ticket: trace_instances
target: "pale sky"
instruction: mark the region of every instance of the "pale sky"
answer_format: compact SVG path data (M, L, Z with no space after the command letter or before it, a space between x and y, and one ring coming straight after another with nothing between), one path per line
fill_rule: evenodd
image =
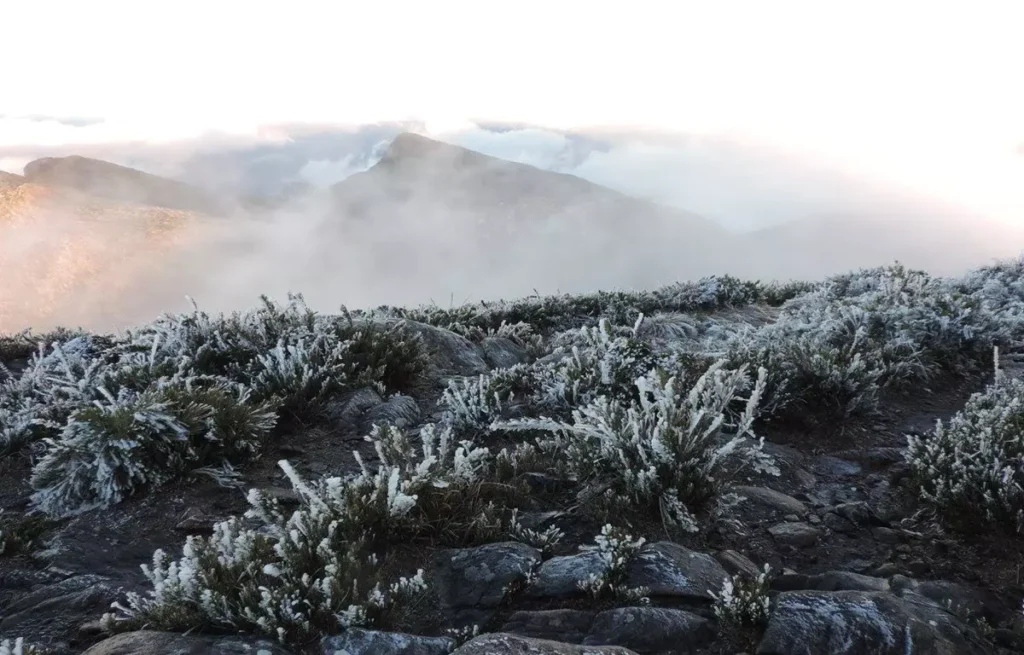
M0 145L60 143L62 139L119 140L174 140L213 130L246 133L272 122L321 121L357 123L411 118L424 119L440 134L468 119L522 122L564 128L611 124L737 136L784 147L980 208L996 216L1024 220L1024 15L1024 1L727 1L635 0L619 3L567 0L466 1L266 2L223 0L52 0L2 3L0 107ZM105 119L89 131L15 119L24 114Z

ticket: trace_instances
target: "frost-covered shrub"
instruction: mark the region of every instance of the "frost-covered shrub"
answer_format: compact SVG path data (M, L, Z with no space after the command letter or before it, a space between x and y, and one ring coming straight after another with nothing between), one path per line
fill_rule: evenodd
M22 373L0 379L0 454L32 444L39 459L33 474L38 505L58 514L114 503L144 487L152 487L192 469L236 463L257 452L276 421L275 412L311 416L320 401L335 392L372 384L410 384L426 366L419 340L400 326L357 325L350 317L323 317L308 309L300 296L291 296L283 308L267 300L257 310L215 317L202 312L166 316L116 338L64 332L52 344L41 343Z
M911 468L911 479L920 498L955 523L969 526L986 523L1018 533L1024 532L1024 382L1001 375L983 392L974 394L960 411L945 425L940 421L932 434L908 436L908 447L905 457Z
M594 600L612 599L621 602L645 604L649 603L649 589L642 587L630 587L626 585L629 564L640 552L645 542L643 538L636 539L621 529L606 524L602 528L601 533L594 538L595 545L580 547L584 551L592 551L598 554L604 566L600 573L593 573L578 582L578 587Z
M679 313L663 313L650 316L641 316L635 331L636 338L658 342L676 342L696 338L699 333L698 323L691 315Z
M538 549L546 553L558 545L565 535L563 531L556 526L550 526L543 530L537 530L523 526L519 519L518 510L514 508L509 523L509 533L512 538Z
M256 356L252 367L251 384L259 398L276 398L281 400L283 409L299 416L310 415L328 396L341 390L348 386L346 362L349 343L330 340L326 335L320 334L307 341L301 337L292 344L281 340L271 351Z
M525 402L533 391L536 383L533 377L536 371L531 367L521 364L505 369L498 369L474 378L458 379L450 381L440 400L440 406L443 410L445 422L461 436L472 437L487 431L492 422L511 413L515 402Z
M332 322L331 329L338 337L349 343L347 361L353 386L364 386L374 383L381 383L390 389L404 391L413 387L428 367L429 357L420 337L403 323L387 326L376 324L359 324L346 310L344 315Z
M0 509L0 556L11 556L30 551L41 543L41 538L50 526L50 522L43 516L31 514L8 519Z
M848 414L873 408L884 385L891 380L902 379L912 370L923 373L917 352L907 342L891 341L874 342L869 338L865 324L871 317L857 308L830 304L815 307L817 316L786 314L775 323L759 328L740 329L730 343L729 359L733 362L750 362L770 372L765 408L777 411L793 401L799 406L812 405ZM896 377L896 370L904 374Z
M770 590L772 573L770 566L766 564L761 572L754 579L738 574L724 581L722 589L717 592L711 589L707 591L715 599L714 612L721 625L727 632L738 633L761 630L767 625L771 610Z
M26 644L23 637L19 637L13 640L7 639L0 641L0 655L44 655L45 651L35 646Z
M409 309L385 307L377 308L376 312L426 323L468 335L474 330L486 331L499 329L502 325L529 324L537 334L546 334L552 331L575 329L604 318L614 324L633 324L639 314L651 315L664 312L683 312L708 311L760 302L777 305L813 287L807 283L769 284L741 280L728 276L704 278L693 282L680 282L650 291L601 291L574 295L534 296L512 301L481 302L446 309L432 306Z
M770 371L765 407L774 412L792 403L792 410L825 402L825 407L847 413L874 410L881 391L929 381L940 373L972 373L980 371L992 346L1019 338L1020 328L984 301L983 294L970 292L963 281L935 278L897 265L833 277L821 286L788 302L775 322L761 327L741 327L712 334L703 342L705 351L722 353L734 363L751 362Z
M534 418L495 422L495 429L548 431L556 434L545 442L544 448L557 453L557 462L576 480L608 487L603 499L611 503L627 502L634 506L659 508L665 522L689 531L698 529L693 511L714 498L728 482L734 467L746 464L760 471L778 473L758 441L747 442L766 375L762 369L753 385L745 367L728 371L720 361L703 373L689 390L678 389L676 379L654 371L634 382L640 399L628 402L603 396L572 412L572 422ZM744 411L733 421L730 408L749 390Z
M545 412L556 415L567 415L572 408L589 402L601 395L628 398L635 397L633 381L653 365L654 359L649 346L632 336L632 331L620 335L607 321L602 320L597 327L577 329L558 336L554 356L543 363L521 364L505 369L498 369L474 378L451 381L441 400L445 421L462 437L474 437L487 432L495 421L529 413Z
M536 390L533 400L547 411L571 408L587 404L601 396L627 399L635 397L634 380L654 366L655 358L649 346L633 336L616 336L610 323L602 319L596 327L585 327L562 336L563 344L556 351L566 351L567 356L536 369L534 386Z
M285 461L279 462L301 499L301 509L285 513L276 499L251 490L248 497L250 508L245 517L257 523L252 528L235 519L218 524L212 537L189 536L180 560L172 561L160 550L154 556L153 566L144 569L154 587L146 597L133 593L104 620L111 629L134 629L142 625L177 630L204 627L259 631L293 643L355 625L376 625L394 602L423 589L422 572L389 585L378 579L379 569L371 547L395 539L445 535L454 529L485 528L501 534L501 522L491 515L495 507L482 501L479 484L490 463L488 451L455 442L449 429L424 428L418 454L401 431L390 426L376 427L371 437L381 461L375 471L363 466L357 475L347 478L332 477L308 484Z
M73 338L63 343L54 342L50 347L41 345L30 361L28 366L16 380L9 379L0 384L0 432L3 436L3 450L12 451L23 445L55 434L74 410L102 398L98 389L110 382L112 371L102 359L105 344L87 335Z
M32 496L35 506L51 515L61 516L117 503L142 489L159 486L197 466L226 459L237 459L257 451L262 440L275 424L277 418L269 405L250 403L247 389L222 387L198 388L170 386L139 394L123 388L117 397L100 387L102 399L73 412L58 437L44 439L48 451L33 468L31 483L36 492Z
M145 596L132 592L102 619L107 630L119 631L147 628L184 631L200 627L260 632L290 643L304 643L319 635L334 633L347 626L373 626L393 604L424 589L422 573L385 585L375 578L378 562L361 541L347 541L334 529L332 516L315 505L307 505L280 524L266 525L264 533L247 528L236 518L215 525L211 537L189 536L180 560L170 560L161 549L155 552L151 567L143 565L143 571L154 588Z

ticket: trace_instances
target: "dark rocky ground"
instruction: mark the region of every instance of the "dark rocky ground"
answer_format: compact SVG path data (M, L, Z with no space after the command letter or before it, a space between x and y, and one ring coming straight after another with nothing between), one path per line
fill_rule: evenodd
M933 429L936 419L948 419L981 384L948 382L906 396L886 399L881 417L854 423L769 424L760 428L782 468L781 477L750 476L739 491L747 497L729 521L698 537L673 541L660 525L638 524L633 533L649 541L640 557L630 563L628 583L651 588L649 607L595 606L574 584L597 564L576 548L598 534L602 521L570 511L574 496L555 481L536 478L534 505L525 518L538 525L557 524L567 533L565 545L546 555L526 545L510 541L462 549L398 544L383 564L406 569L415 562L427 569L431 592L408 608L397 625L419 637L354 629L313 646L309 652L394 655L431 655L451 652L454 645L442 629L477 624L483 634L455 650L459 655L749 653L764 655L835 654L956 654L1024 652L1023 579L1024 552L1020 540L949 532L917 508L901 484L906 471L901 455L906 433ZM158 547L177 554L186 534L207 532L214 522L246 510L244 491L255 486L297 501L275 461L286 458L308 477L352 471L357 447L371 463L373 454L359 437L374 419L404 420L410 431L432 415L444 378L408 397L386 401L365 390L338 400L326 427L289 426L260 463L241 472L241 488L229 488L201 475L103 511L88 513L50 526L36 549L0 560L0 637L21 637L59 653L288 653L293 651L255 637L137 632L108 637L96 620L124 590L145 591L148 584L139 569ZM755 572L767 563L778 573L773 583L775 610L763 636L723 635L715 622L709 591L718 591L728 573ZM486 369L496 356L451 334L432 336L442 344L436 369L445 375L472 375ZM28 460L6 459L0 480L0 505L7 514L25 511L28 493Z

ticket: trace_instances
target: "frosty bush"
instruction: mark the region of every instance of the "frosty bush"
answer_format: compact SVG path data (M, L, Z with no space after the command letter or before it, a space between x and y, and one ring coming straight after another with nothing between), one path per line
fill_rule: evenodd
M875 409L881 391L932 380L940 373L968 374L980 371L993 345L1012 342L1021 335L1019 321L1007 319L962 281L931 278L926 274L897 265L833 277L818 288L787 302L776 322L759 327L743 327L713 334L705 340L704 350L726 356L734 363L752 362L770 371L765 407L775 412L792 403L792 411L813 405L847 414Z
M724 630L734 634L752 631L759 631L765 627L770 616L771 602L769 595L771 583L771 567L766 564L763 570L755 578L748 578L740 574L734 576L724 581L722 589L717 592L708 590L715 600L714 612Z
M585 579L578 582L578 587L594 600L612 599L621 602L645 604L649 603L649 589L641 587L628 587L626 583L629 564L639 553L646 541L642 538L636 539L619 528L607 524L602 527L601 533L594 538L595 546L581 547L581 550L597 552L604 566L600 573L593 573Z
M423 589L422 572L389 585L381 580L372 547L390 540L452 534L455 529L483 528L501 534L501 522L490 514L495 509L478 489L489 463L488 451L455 442L449 430L431 425L423 430L421 450L417 453L400 430L390 426L376 427L371 436L381 462L375 471L365 467L351 478L334 477L307 484L285 460L279 463L302 500L301 508L287 515L276 500L252 489L248 497L250 508L245 517L259 524L251 529L235 518L217 525L212 537L189 536L180 560L171 562L161 550L154 555L153 566L144 569L154 587L146 597L131 593L105 620L112 630L134 629L144 624L160 629L184 630L201 626L259 631L290 642L299 642L352 625L376 625L394 603Z
M267 300L255 311L215 317L196 310L189 314L169 315L115 339L75 333L57 333L58 340L40 345L21 374L0 378L0 452L10 452L32 443L39 458L32 475L37 505L56 515L112 504L144 488L156 486L192 469L238 462L258 453L280 410L302 417L314 417L317 404L334 392L375 383L411 384L426 366L419 340L399 326L357 325L349 316L323 317L308 309L300 296L291 296L283 308Z
M347 541L333 529L331 514L311 504L282 523L266 526L269 535L243 527L236 518L216 524L211 537L189 536L181 560L170 561L162 550L155 552L152 567L142 566L153 587L146 597L129 592L124 603L113 604L114 613L103 616L104 626L113 632L142 628L186 631L199 627L259 632L278 638L281 642L302 643L323 634L335 632L350 625L373 626L394 603L423 589L422 572L386 586L374 578L378 562L360 541Z
M509 533L512 538L538 549L545 553L549 553L558 544L565 535L563 531L556 526L550 526L542 531L526 527L519 521L518 509L514 508L509 523Z
M101 386L98 391L104 398L73 412L58 437L45 439L47 452L34 467L31 482L36 491L32 498L36 506L51 515L60 516L114 504L144 488L156 487L202 464L240 458L258 450L262 440L274 426L277 417L267 404L249 404L247 389L222 387L198 388L169 386L165 388L139 394L123 389L116 397Z
M450 381L440 401L446 422L460 435L471 437L486 432L493 421L512 412L514 402L524 403L536 388L535 369L521 364L507 369L498 369L477 377Z
M446 309L434 306L411 309L383 307L375 311L410 319L467 334L473 329L485 332L498 329L503 325L529 324L536 333L545 334L551 331L575 329L603 318L615 324L632 324L640 313L650 315L665 312L683 312L708 311L760 302L777 305L815 286L803 283L773 284L745 281L728 276L704 278L694 282L680 282L650 291L602 291L573 295L533 296L513 301L483 302Z
M19 516L12 518L4 515L3 510L0 510L0 556L11 556L30 551L41 544L41 538L50 525L49 521L42 516L36 515Z
M13 640L7 639L0 641L0 655L44 655L44 650L31 645L26 645L23 637L19 637Z
M639 507L659 507L665 522L690 531L698 529L693 510L714 498L728 481L736 466L751 466L756 470L779 474L761 448L761 441L747 442L766 375L762 368L752 389L746 366L731 371L720 361L703 373L689 390L678 390L675 379L654 371L634 382L640 400L627 402L602 395L584 407L573 411L572 422L529 418L494 423L496 429L549 431L556 434L543 447L558 453L558 462L575 480L607 487L604 499L612 504L627 501ZM744 391L750 391L743 413L734 421L729 420L729 409Z
M920 498L954 523L970 526L982 522L1018 533L1024 532L1024 382L1000 375L984 392L973 395L959 412L945 425L940 421L932 434L908 437L908 448L905 456L912 473L911 479Z
M567 351L568 355L545 366L536 368L534 402L548 411L564 410L590 403L600 396L608 396L625 400L635 397L634 381L654 365L655 359L649 346L633 336L616 336L610 322L602 319L596 327L585 327L563 336L568 345L555 350ZM639 324L639 319L632 333Z
M324 333L313 337L308 343L303 337L291 344L281 340L271 351L256 356L251 377L252 387L261 398L281 398L283 409L299 416L307 416L312 414L328 396L346 387L347 380L346 359L349 343L332 341Z

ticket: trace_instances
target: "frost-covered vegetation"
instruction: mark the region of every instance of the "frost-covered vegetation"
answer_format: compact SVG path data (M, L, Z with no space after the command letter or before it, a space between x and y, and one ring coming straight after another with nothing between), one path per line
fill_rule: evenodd
M435 305L411 309L387 307L378 308L373 312L405 318L441 327L466 336L483 335L500 330L524 329L527 325L531 331L547 333L580 327L603 318L615 324L632 324L639 314L682 312L708 312L730 307L742 307L758 303L776 306L817 285L808 283L770 284L742 280L729 276L705 278L695 282L680 282L651 291L603 291L572 295L533 296L513 301L483 302L444 309Z
M737 574L727 579L719 591L709 590L714 599L714 612L721 629L735 640L744 641L751 641L766 627L771 611L770 589L773 572L767 563L756 576L750 577L743 574Z
M0 655L44 655L44 651L37 647L26 644L23 637L19 637L13 640L7 639L0 641Z
M143 489L155 487L203 466L241 462L259 453L281 418L312 418L322 401L335 393L377 382L400 387L414 379L426 362L418 341L398 328L385 329L344 317L323 317L306 308L298 296L282 308L268 301L259 310L215 318L201 312L167 317L116 338L62 331L52 342L40 341L19 375L5 367L0 389L0 451L10 452L30 446L38 458L33 470L34 503L39 509L56 516L112 505Z
M629 564L640 552L645 542L643 538L636 539L621 529L607 523L595 538L595 544L584 549L597 553L604 568L598 573L593 573L578 582L579 588L595 600L610 599L628 603L648 604L650 590L643 587L630 587L626 584Z
M822 411L851 415L875 410L884 392L985 372L992 348L1016 349L1024 335L1024 264L1016 262L978 270L962 279L940 279L896 266L852 273L812 285L768 286L721 278L634 293L598 293L439 309L381 309L332 317L309 312L296 297L283 308L269 303L255 312L215 318L198 312L168 318L115 338L71 333L41 344L19 372L5 370L0 391L0 443L9 452L29 447L37 456L32 478L35 507L55 516L110 504L206 466L243 463L259 454L285 421L317 421L320 407L341 392L369 386L409 390L429 369L429 353L395 317L449 329L475 341L504 337L528 354L525 362L477 376L450 380L439 402L440 416L413 430L378 424L368 436L379 460L352 473L304 481L287 462L280 462L302 503L292 512L255 490L246 517L218 523L212 536L190 536L179 559L158 551L146 573L154 589L147 595L132 594L105 619L110 628L245 630L300 643L356 625L386 625L395 604L423 590L423 574L412 569L397 577L377 564L390 543L452 545L519 539L550 553L565 537L558 528L537 529L520 523L527 475L541 474L573 486L579 511L608 522L647 517L680 532L704 530L738 473L779 474L756 432L769 419ZM983 505L992 520L1021 525L1021 383L1001 381L934 436L912 439L910 457L923 499L940 507ZM583 585L596 596L640 603L644 591L622 588L621 566L643 543L609 525L596 542L609 571ZM762 622L767 609L762 579L721 590L720 621Z
M906 457L912 472L912 479L921 499L953 522L972 527L987 523L1018 534L1024 532L1024 381L1005 377L997 368L995 381L984 391L973 395L962 410L945 425L940 421L933 434L909 436Z
M555 454L560 468L574 480L593 482L603 487L600 499L611 508L657 507L666 523L693 532L699 528L693 509L716 497L729 480L731 472L747 464L756 471L778 473L770 459L761 450L759 440L748 446L743 439L750 434L765 376L763 370L753 385L744 367L734 371L723 370L721 362L711 366L690 388L678 389L676 379L656 370L636 381L639 399L628 403L603 394L574 412L571 423L539 418L494 423L493 429L538 430L554 432L555 436L538 444L543 451ZM727 411L741 393L752 387L741 415L731 422Z

